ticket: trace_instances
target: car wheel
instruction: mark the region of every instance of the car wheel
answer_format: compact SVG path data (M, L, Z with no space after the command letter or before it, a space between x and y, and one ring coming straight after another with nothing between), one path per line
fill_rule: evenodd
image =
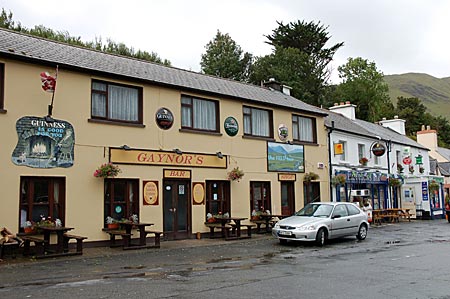
M287 244L287 240L285 239L279 239L279 243L282 245L283 245Z
M316 236L316 244L319 246L324 246L327 240L327 233L325 229L324 228L320 228Z
M356 236L358 240L364 240L367 236L367 226L365 224L361 224L361 226L359 228L357 236Z

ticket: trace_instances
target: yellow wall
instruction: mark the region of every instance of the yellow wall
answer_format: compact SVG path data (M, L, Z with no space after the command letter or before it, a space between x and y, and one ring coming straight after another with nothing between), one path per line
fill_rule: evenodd
M277 214L281 213L280 200L281 191L276 172L266 172L266 140L243 138L243 127L242 104L273 110L275 140L279 141L277 131L278 125L284 123L289 129L289 138L292 139L292 111L285 109L277 109L234 100L212 97L193 93L189 94L220 101L220 126L221 136L193 133L180 132L180 90L157 87L67 71L60 68L54 102L53 117L71 123L75 131L74 166L66 168L40 169L14 165L10 159L18 139L15 126L17 120L25 116L46 116L52 93L42 91L39 75L42 71L55 72L51 68L5 60L0 60L5 66L5 85L4 108L8 112L0 115L2 138L0 149L2 204L0 211L0 226L8 226L14 231L18 231L20 176L53 176L66 178L66 226L75 227L74 233L87 236L89 241L102 240L107 239L107 235L101 231L104 225L103 208L103 179L93 177L94 170L101 164L108 161L108 148L121 146L126 144L133 148L170 151L177 147L185 152L214 154L219 151L228 156L228 169L191 168L193 182L203 182L207 180L225 180L229 170L236 166L244 170L245 175L240 182L231 182L231 212L233 216L250 217L250 181L271 181L271 211ZM143 118L144 128L88 122L90 115L91 79L97 79L143 87ZM178 168L172 167L133 165L120 165L121 171L118 178L136 178L140 180L140 221L155 223L155 229L162 230L162 193L159 189L159 206L142 205L142 180L157 180L161 190L162 184L163 168ZM320 175L322 201L329 201L328 168L318 169L317 164L321 162L327 165L328 155L326 137L323 118L319 117L317 121L318 145L305 145L305 172L312 171ZM208 231L204 225L205 217L205 205L192 205L192 233ZM174 115L174 124L170 130L162 130L155 123L155 112L162 107L167 107ZM231 137L226 134L223 128L224 120L229 116L235 117L239 124L239 132L237 136ZM303 174L298 172L295 186L296 206L297 210L303 206Z

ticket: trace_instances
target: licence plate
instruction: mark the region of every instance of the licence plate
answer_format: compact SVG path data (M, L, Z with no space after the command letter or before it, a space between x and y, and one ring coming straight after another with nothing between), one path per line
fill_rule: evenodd
M290 231L279 231L278 233L279 235L290 236L292 235L292 232Z

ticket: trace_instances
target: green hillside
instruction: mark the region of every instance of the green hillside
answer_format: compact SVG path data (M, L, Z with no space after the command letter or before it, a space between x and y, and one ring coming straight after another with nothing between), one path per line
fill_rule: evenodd
M450 77L440 79L426 74L418 73L405 73L407 74L393 75L386 75L384 78L389 87L390 96L393 102L396 103L397 97L401 96L406 97L418 97L432 115L445 117L450 120Z

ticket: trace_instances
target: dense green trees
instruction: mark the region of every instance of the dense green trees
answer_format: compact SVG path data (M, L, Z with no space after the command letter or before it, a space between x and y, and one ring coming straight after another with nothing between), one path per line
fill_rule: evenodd
M206 50L206 54L202 54L200 63L202 71L206 74L213 75L220 77L246 82L248 82L253 57L252 54L243 51L239 45L227 34L223 34L218 30L214 39L205 46Z
M334 98L342 100L349 101L353 104L357 105L356 112L356 116L360 119L366 120L372 122L381 120L384 117L389 118L393 117L394 106L390 100L388 92L388 86L383 79L383 73L377 69L376 64L365 59L359 57L355 58L348 58L347 63L338 67L339 76L344 81L336 87Z
M171 64L169 60L160 58L157 53L138 50L137 52L131 46L131 48L122 43L117 43L108 38L106 44L103 44L101 38L96 39L95 41L87 42L83 42L80 37L73 37L66 31L55 31L42 25L38 25L30 29L22 26L20 22L16 23L13 19L13 15L11 11L8 14L2 7L2 11L0 14L0 27L16 31L41 37L61 42L79 46L109 53L131 57L145 60L170 66Z

